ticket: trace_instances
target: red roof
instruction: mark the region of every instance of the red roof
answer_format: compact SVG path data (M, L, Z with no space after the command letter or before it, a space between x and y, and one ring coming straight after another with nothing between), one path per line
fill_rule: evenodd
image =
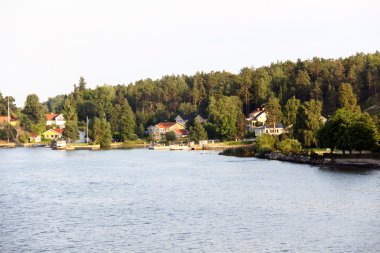
M8 116L5 115L1 115L0 118L0 122L8 122ZM15 118L14 120L11 116L10 119L11 122L15 120Z
M45 114L46 119L49 120L53 120L58 116L60 115L58 114Z
M159 123L156 125L158 128L165 128L163 129L169 128L178 123L174 122L166 122L162 123L163 122Z
M65 129L51 129L51 130L56 132L60 134L62 134L64 130Z
M40 136L36 134L31 134L32 139L33 138L36 138Z
M189 133L189 131L185 129L175 129L174 132L178 135L188 135Z

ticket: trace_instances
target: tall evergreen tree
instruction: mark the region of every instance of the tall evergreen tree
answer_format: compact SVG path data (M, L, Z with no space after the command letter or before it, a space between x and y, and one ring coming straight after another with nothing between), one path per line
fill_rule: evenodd
M322 104L320 101L316 101L312 99L312 100L304 102L300 107L297 114L296 122L294 132L300 142L304 145L308 147L313 147L317 146L317 140L316 136L317 132L322 125L321 118Z
M353 92L352 87L349 83L341 83L340 87L339 88L339 102L340 108L343 108L350 111L356 112L360 112L360 108L357 104L357 100L356 97Z
M279 99L273 96L271 96L268 101L265 108L267 116L266 125L270 128L275 128L276 124L282 121L282 116L281 106L279 102Z
M295 98L295 96L294 96L288 100L284 108L284 114L283 112L284 117L283 118L283 122L285 125L286 126L294 126L296 122L296 118L297 114L300 104L300 100Z
M43 109L41 104L40 104L38 96L35 94L29 94L26 99L23 111L24 116L21 121L22 121L22 124L26 130L38 134L45 130L45 124L46 120L45 118Z
M191 126L189 130L190 130L190 136L191 140L196 141L194 142L198 142L201 140L206 140L207 138L207 133L205 129L201 123L197 120L195 120L193 126Z

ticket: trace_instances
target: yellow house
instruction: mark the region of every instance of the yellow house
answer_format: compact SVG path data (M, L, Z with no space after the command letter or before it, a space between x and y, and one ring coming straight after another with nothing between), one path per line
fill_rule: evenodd
M45 139L52 140L56 140L62 137L63 129L50 129L42 133L42 135L44 138Z

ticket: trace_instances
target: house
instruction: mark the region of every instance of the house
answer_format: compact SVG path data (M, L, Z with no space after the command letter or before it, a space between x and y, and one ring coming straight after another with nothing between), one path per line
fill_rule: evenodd
M276 124L275 128L271 127L267 127L264 123L264 125L257 127L254 128L255 136L257 137L263 134L276 135L280 135L287 132L286 128L281 124Z
M11 117L7 118L9 117L6 115L0 115L0 124L7 123L9 122L12 126L16 126L18 123L19 122L15 119Z
M42 133L42 136L45 138L43 139L52 140L56 140L62 137L62 134L64 130L62 129L50 129Z
M267 119L267 115L265 111L266 110L260 110L260 108L257 108L255 111L249 114L248 118L246 118L246 121L248 121L248 125L247 126L249 131L252 132L255 130L253 129L259 126L263 126L265 123Z
M197 114L199 115L197 115L194 117L194 121L196 121L196 120L200 122L201 123L203 123L207 121L207 119L206 118L201 116L202 115Z
M189 131L187 129L186 130L184 125L177 122L163 122L159 123L154 126L149 126L148 128L148 132L151 137L156 140L160 140L169 132L173 131L177 136L177 138L183 138L188 136L189 135Z
M189 116L187 117L178 115L175 119L175 122L178 123L183 124L185 126L188 121L192 119L195 121L196 120L200 122L201 123L203 123L207 121L208 120L204 118L206 117L202 117L202 116L198 114L194 116L195 117Z
M42 142L41 141L41 135L34 134L31 134L30 138L29 136L29 142L34 143Z
M45 114L46 120L46 126L50 126L54 125L60 128L61 129L63 129L65 126L66 121L65 120L62 114Z
M182 118L179 114L175 119L175 122L183 125L187 125L186 124L188 120L187 118L183 117Z

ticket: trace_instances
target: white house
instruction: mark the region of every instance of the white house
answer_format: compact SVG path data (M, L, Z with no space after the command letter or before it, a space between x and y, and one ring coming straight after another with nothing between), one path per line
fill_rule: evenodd
M251 113L250 113L248 118L246 118L246 121L248 121L248 125L247 126L249 131L252 132L253 132L256 127L264 125L267 119L267 116L265 111L258 108L257 110Z
M41 135L34 134L31 134L30 138L29 136L29 142L33 143L37 143L41 142Z
M65 120L62 114L45 114L46 120L46 126L49 126L54 125L61 129L63 129L65 126L66 121Z
M263 134L275 135L279 135L287 132L286 128L281 124L276 124L275 128L271 127L267 127L264 123L264 125L257 127L254 128L255 136L257 137Z

